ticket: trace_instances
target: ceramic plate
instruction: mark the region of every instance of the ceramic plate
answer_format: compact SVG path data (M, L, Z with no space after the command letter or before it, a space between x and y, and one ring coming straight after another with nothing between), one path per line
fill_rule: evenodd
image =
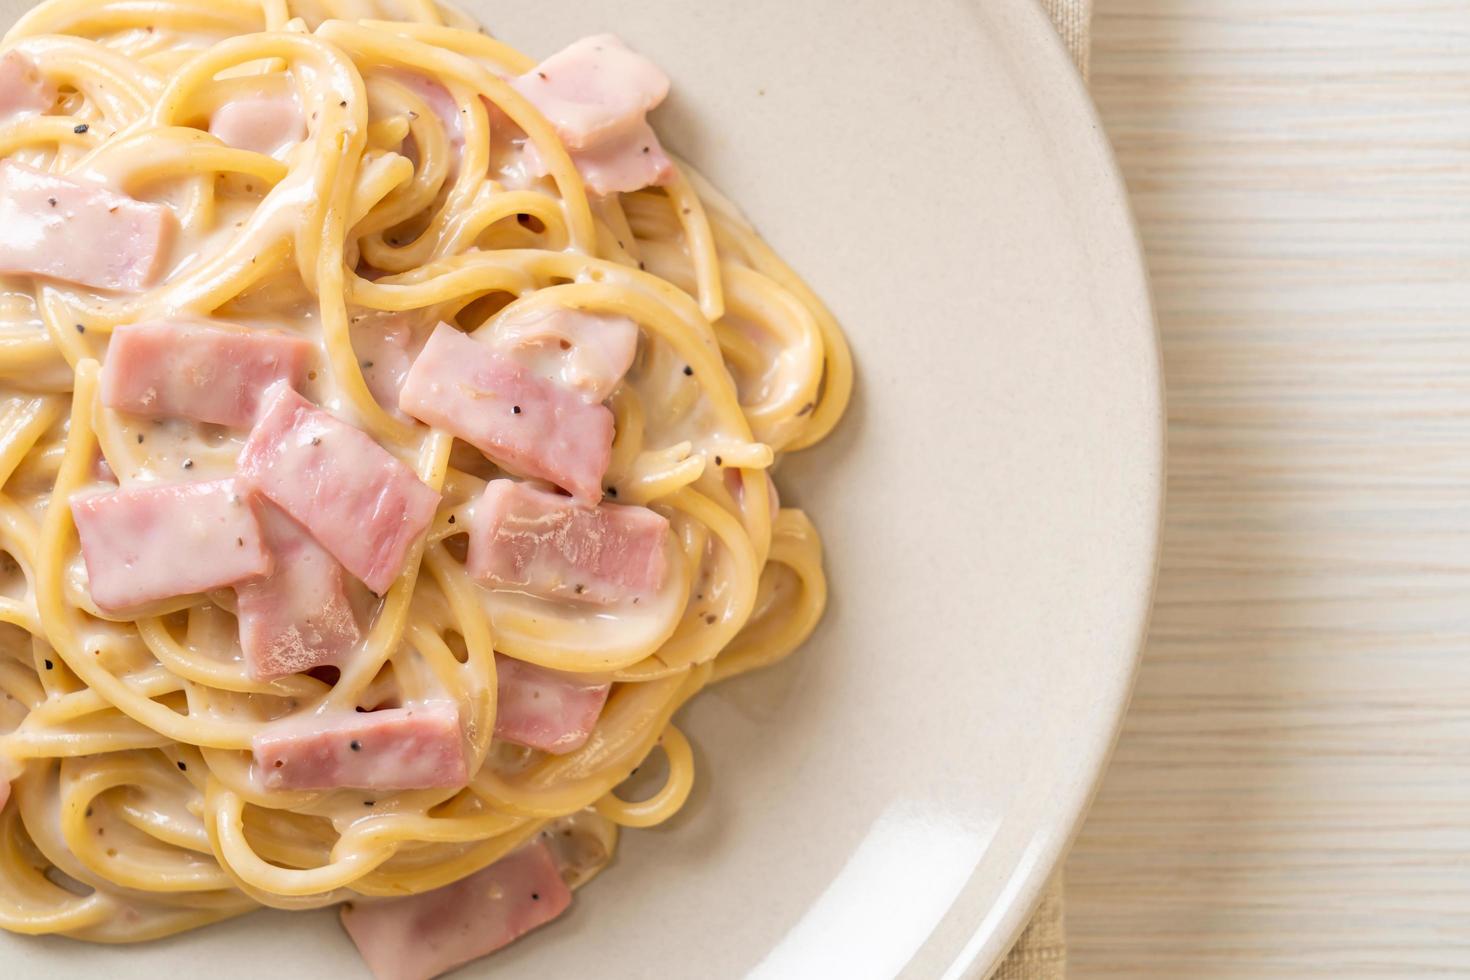
M699 783L687 810L660 829L627 833L615 865L580 893L570 914L463 975L628 978L968 977L982 975L1007 949L1074 833L1104 766L1130 686L1150 595L1161 493L1161 396L1157 349L1139 251L1121 184L1082 85L1034 0L802 0L543 0L467 3L499 36L542 55L582 35L612 29L671 73L677 93L658 121L666 140L730 195L834 309L849 330L860 377L852 412L830 442L783 465L780 485L824 530L832 598L826 621L807 647L784 665L702 694L680 724L698 745ZM353 976L362 968L331 913L268 913L127 951L0 935L0 976L229 978ZM0 3L8 21L28 4Z

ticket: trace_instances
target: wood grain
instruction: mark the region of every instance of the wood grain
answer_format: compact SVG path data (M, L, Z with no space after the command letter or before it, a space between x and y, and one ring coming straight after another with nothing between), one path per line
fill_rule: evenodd
M1470 976L1470 2L1459 0L1097 0L1092 87L1129 183L1152 268L1168 373L1171 473L1159 597L1139 687L1117 756L1067 869L1073 977L1349 977Z

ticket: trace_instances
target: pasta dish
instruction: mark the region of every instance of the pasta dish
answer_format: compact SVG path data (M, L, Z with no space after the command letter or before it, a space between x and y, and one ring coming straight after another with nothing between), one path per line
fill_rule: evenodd
M803 511L782 506L769 472L781 456L823 440L843 415L852 384L849 353L834 317L725 200L663 147L647 117L670 91L663 71L611 34L583 38L539 61L510 48L455 9L421 0L46 0L8 31L0 52L0 928L105 943L148 941L253 911L338 906L346 930L379 980L429 978L490 952L556 917L612 856L619 831L667 821L689 797L694 757L673 716L701 688L784 658L812 632L826 605L819 538Z

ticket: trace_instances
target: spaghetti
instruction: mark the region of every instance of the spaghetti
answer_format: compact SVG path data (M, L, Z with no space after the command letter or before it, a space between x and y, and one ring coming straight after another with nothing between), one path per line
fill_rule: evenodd
M0 276L0 776L13 790L0 815L0 928L107 943L154 939L268 906L294 910L439 889L491 866L538 836L558 837L561 876L578 886L610 858L618 827L651 827L679 810L693 781L693 757L672 716L706 685L779 660L810 635L826 602L819 537L802 511L780 507L767 473L780 455L821 441L841 418L851 386L850 357L835 319L728 204L685 166L670 162L652 186L593 192L603 180L517 83L537 66L454 11L424 0L46 0L7 33L2 48L49 103L0 122L0 156L22 167L166 207L177 226L157 280L143 289L99 288L54 274ZM431 518L380 596L349 583L360 634L335 669L260 677L242 654L236 592L218 587L118 614L95 599L71 504L94 493L232 476L248 433L219 424L118 411L102 395L114 333L160 318L229 324L309 340L311 357L300 395L373 439L439 497ZM637 355L608 400L616 432L602 482L609 504L650 509L668 523L668 571L655 593L602 606L489 586L466 567L466 535L488 486L508 470L443 429L404 413L392 394L436 323L480 341L559 309L635 323ZM467 777L460 786L394 790L268 788L252 753L262 730L297 720L439 699L453 702L463 723ZM496 737L500 673L509 662L612 686L581 747L558 755ZM664 786L635 801L618 789L662 745ZM256 107L257 146L230 145L226 108Z

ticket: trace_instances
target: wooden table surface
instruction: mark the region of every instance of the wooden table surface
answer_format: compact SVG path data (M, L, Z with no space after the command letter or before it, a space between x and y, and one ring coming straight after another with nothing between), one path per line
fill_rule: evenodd
M1073 977L1353 977L1470 976L1470 0L1097 0L1092 87L1131 189L1154 279L1169 389L1170 485L1158 602L1137 693L1113 766L1067 868Z

